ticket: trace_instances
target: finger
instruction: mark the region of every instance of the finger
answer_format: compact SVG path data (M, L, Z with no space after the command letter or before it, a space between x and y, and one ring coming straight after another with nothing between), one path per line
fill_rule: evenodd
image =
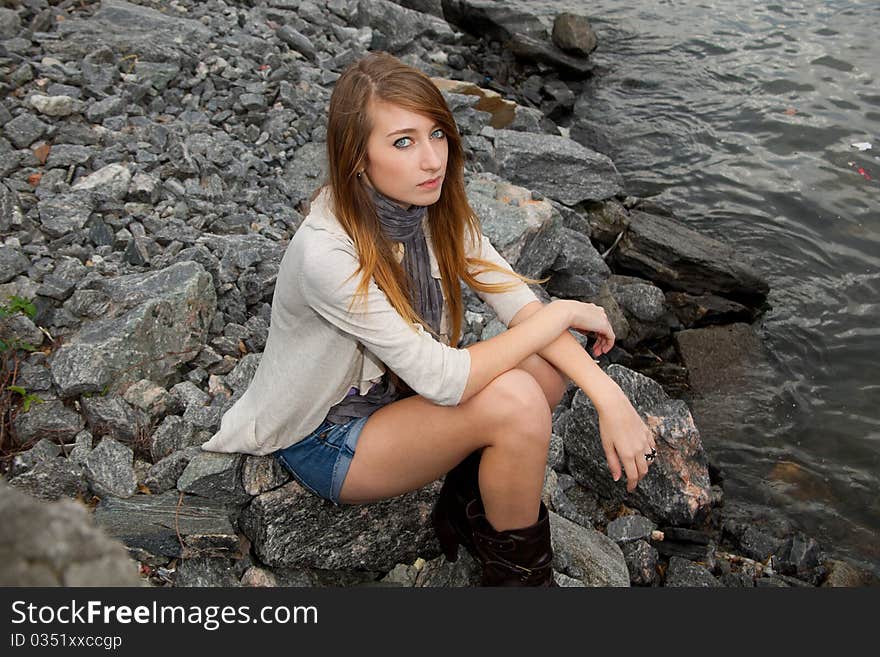
M649 461L646 459L644 454L648 453L650 450L649 449L639 457L636 457L636 461L639 474L639 479L641 479L647 474L649 465Z
M610 446L605 444L603 440L603 446L611 475L614 481L619 481L621 474L621 465L616 453Z
M623 461L623 463L627 477L627 490L631 493L635 488L638 483L639 475L634 457Z
M657 445L655 437L653 432L649 429L649 433L648 440L650 447L653 451L657 449Z

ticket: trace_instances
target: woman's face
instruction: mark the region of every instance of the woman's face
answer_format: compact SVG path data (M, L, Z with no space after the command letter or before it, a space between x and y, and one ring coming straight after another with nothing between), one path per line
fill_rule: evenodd
M429 118L383 101L373 100L367 108L373 127L367 143L367 161L365 172L368 183L406 209L412 204L422 206L433 204L439 199L445 174L448 155L448 145L444 131ZM421 183L435 178L440 178L432 187L424 187Z

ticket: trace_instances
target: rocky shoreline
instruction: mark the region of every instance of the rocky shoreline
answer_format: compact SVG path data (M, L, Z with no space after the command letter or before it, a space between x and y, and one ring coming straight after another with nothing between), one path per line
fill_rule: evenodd
M277 269L286 245L308 211L307 199L322 178L326 104L338 73L369 50L384 49L435 78L455 114L468 154L468 196L493 244L521 274L552 279L536 291L542 299L573 298L604 306L617 334L616 348L599 361L658 435L659 460L632 495L610 479L600 445L596 409L574 386L556 410L543 498L551 511L557 583L567 586L849 586L869 583L869 576L791 526L725 515L722 472L709 461L688 403L705 370L756 337L750 325L766 308L768 287L729 245L697 234L661 205L629 196L612 160L596 150L601 138L576 119L575 93L593 72L589 54L597 42L586 18L539 3L489 3L478 0L349 0L153 1L17 0L0 9L0 127L0 337L3 353L1 521L17 519L17 531L3 538L0 580L5 585L99 585L132 584L131 572L153 586L471 586L479 580L478 568L463 551L455 564L443 558L427 518L441 482L377 504L337 508L302 489L272 458L206 453L199 449L252 378L265 344ZM477 296L467 290L463 347L505 329ZM56 551L46 554L39 532L49 532ZM114 553L108 535L126 546Z

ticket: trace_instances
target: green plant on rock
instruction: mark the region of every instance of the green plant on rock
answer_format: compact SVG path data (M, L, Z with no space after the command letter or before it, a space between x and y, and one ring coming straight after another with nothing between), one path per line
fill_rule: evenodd
M39 347L8 334L0 339L0 457L5 458L11 455L7 445L8 437L12 435L13 420L18 411L19 403L23 412L28 412L33 403L40 403L44 401L37 395L29 392L22 386L16 383L22 353L36 351ZM6 303L0 304L0 321L17 313L21 313L32 320L36 314L36 308L31 300L16 295L8 296ZM48 335L48 331L39 329Z

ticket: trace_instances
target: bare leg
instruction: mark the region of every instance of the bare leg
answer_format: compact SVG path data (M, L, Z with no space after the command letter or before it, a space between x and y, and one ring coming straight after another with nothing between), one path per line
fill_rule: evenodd
M497 530L526 526L536 521L551 429L550 408L543 389L531 374L521 369L515 368L497 377L479 393L460 406L439 406L417 395L387 405L370 416L360 436L354 457L340 494L341 503L356 504L390 498L421 487L442 476L475 450L483 448L480 470L480 487L488 519Z

